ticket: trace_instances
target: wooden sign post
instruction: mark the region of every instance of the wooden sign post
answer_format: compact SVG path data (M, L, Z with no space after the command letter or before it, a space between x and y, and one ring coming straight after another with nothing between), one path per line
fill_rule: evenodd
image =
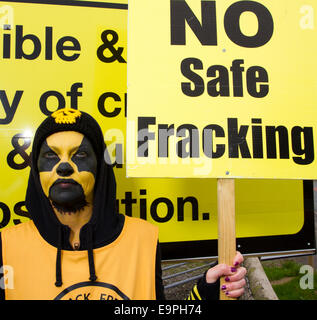
M218 257L219 263L224 263L230 266L233 262L233 260L236 254L236 245L235 222L235 179L217 179L217 191L218 213ZM231 300L234 298L227 297L224 292L220 289L220 300ZM225 282L224 277L220 278L220 288Z

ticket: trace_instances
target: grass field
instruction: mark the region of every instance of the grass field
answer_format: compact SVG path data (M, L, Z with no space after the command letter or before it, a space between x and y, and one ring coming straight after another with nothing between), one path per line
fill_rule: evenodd
M317 300L317 272L313 270L310 266L306 265L302 265L294 261L290 260L286 260L280 264L270 263L263 263L263 267L265 271L268 278L269 279L276 294L280 300Z

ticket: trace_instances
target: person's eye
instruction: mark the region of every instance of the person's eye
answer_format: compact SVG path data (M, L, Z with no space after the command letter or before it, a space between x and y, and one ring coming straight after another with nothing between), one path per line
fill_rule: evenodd
M53 152L47 152L43 154L44 158L49 159L56 159L59 157Z
M85 158L89 155L84 151L79 151L77 152L76 152L75 156L78 158L83 159L81 158Z

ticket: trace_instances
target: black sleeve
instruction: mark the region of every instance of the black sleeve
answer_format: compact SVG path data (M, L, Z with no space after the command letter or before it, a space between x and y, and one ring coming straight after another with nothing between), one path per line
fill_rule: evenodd
M206 274L208 270L204 273L203 277L198 280L197 285L197 289L202 300L219 300L220 288L220 282L219 278L216 282L212 283L207 283L206 280Z
M186 300L219 300L220 288L220 282L219 278L215 283L206 283L206 274L208 270L206 270L204 274L193 287ZM156 255L156 284L156 300L165 300L164 288L163 283L162 277L161 260L161 255L160 246L157 242ZM212 267L216 264L213 264L209 267Z
M207 283L206 279L206 275L208 271L209 270L206 270L201 278L199 278L199 279L190 292L187 297L186 300L219 300L220 288L220 279L213 283ZM210 268L214 267L217 263L218 262L214 262L208 267Z
M165 298L163 282L162 278L161 259L161 254L160 247L159 243L157 243L156 254L156 266L155 273L156 273L155 277L156 295L156 300L164 300L167 298Z
M206 275L208 271L209 270L206 270L201 278L199 278L196 284L195 284L190 292L187 297L186 300L219 300L220 288L220 279L213 283L207 283L206 279ZM217 263L218 262L214 262L208 267L210 268L214 267Z
M2 270L3 272L3 266L2 249L2 241L1 232L0 234L0 266L1 270L0 277L1 277L0 282L0 300L5 300L4 281L4 276Z

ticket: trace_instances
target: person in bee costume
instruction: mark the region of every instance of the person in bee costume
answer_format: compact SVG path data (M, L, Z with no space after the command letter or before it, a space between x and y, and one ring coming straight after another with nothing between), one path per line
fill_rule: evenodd
M164 292L161 274L161 263L157 227L144 220L116 213L116 183L112 166L107 164L105 160L106 148L101 130L97 122L87 113L73 109L60 109L44 120L37 129L34 137L31 156L31 167L26 196L26 204L31 220L5 229L1 232L1 265L9 265L13 269L11 287L5 285L2 276L1 293L3 299L58 299L114 300L119 299L164 299ZM243 259L242 254L238 253L232 266L220 265L210 268L194 287L188 297L190 299L218 299L219 291L219 276L227 275L228 284L225 289L228 295L236 297L243 293L245 269L239 266Z

